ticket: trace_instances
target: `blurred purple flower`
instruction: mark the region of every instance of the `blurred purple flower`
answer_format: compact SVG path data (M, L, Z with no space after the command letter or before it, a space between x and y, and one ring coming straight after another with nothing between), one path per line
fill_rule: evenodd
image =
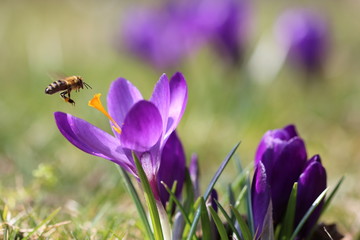
M266 132L261 141L257 150L255 158L255 172L252 184L251 194L255 228L260 235L262 233L265 216L271 200L273 212L273 220L275 225L280 222L285 212L292 187L295 182L299 182L298 189L298 197L297 202L300 203L296 210L296 224L298 224L302 217L313 202L326 187L326 176L325 169L322 167L319 156L315 156L308 161L305 145L303 141L298 135L295 126L289 125L281 129L271 130ZM302 233L306 234L316 222L320 213L321 205L307 222Z
M227 0L219 1L215 0L211 1L207 0L195 1L186 0L184 1L170 1L155 9L139 9L131 11L125 18L122 31L122 36L124 43L128 50L158 68L171 67L175 66L181 62L184 58L192 54L201 46L207 43L214 43L218 51L235 62L239 60L245 42L248 29L249 8L249 4L248 0Z
M165 6L164 8L156 9L140 9L134 10L129 14L127 15L123 25L122 35L124 40L124 43L130 52L136 55L159 69L176 66L178 64L182 61L184 57L192 53L198 47L198 39L194 37L196 32L196 26L192 23L192 19L185 14L180 10L175 11L169 6Z
M243 55L248 35L250 22L250 2L247 0L225 0L221 1L215 0L211 1L207 0L202 0L200 5L197 20L198 24L207 30L207 34L210 42L214 43L216 49L224 58L229 60L234 63L236 63L240 61Z
M132 154L133 151L139 159L146 174L155 196L158 201L160 197L157 188L157 175L161 160L161 153L168 139L177 126L184 112L187 101L187 85L185 79L181 73L177 73L169 80L165 74L162 75L155 87L150 100L144 100L137 88L125 79L119 78L111 84L107 98L108 108L109 113L103 108L99 98L100 94L96 95L89 103L89 105L96 108L105 114L110 120L114 136L111 135L86 121L62 112L55 112L55 121L60 131L72 144L85 152L111 161L117 164L136 177L137 173Z
M195 154L194 153L191 157L191 158L189 166L189 173L194 189L194 196L196 200L200 195L199 177L200 173L198 160L198 156Z
M161 161L158 173L158 187L161 201L164 207L169 199L169 194L161 183L161 181L163 182L171 189L175 181L177 181L177 185L176 189L175 194L178 198L181 194L182 188L184 183L186 170L186 162L185 155L182 144L175 131L170 135L170 136L164 146L161 156Z
M289 60L295 64L306 73L316 73L322 70L324 64L329 50L329 32L327 22L321 15L306 9L295 9L284 12L278 19L275 30L281 44L289 49Z

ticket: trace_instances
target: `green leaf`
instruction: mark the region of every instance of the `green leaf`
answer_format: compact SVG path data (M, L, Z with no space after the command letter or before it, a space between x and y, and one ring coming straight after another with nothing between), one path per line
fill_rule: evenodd
M207 199L209 196L215 184L223 171L227 164L230 160L239 146L240 142L239 143L235 145L235 147L231 150L223 161L215 174L212 179L206 190L204 195L204 199ZM196 230L197 224L199 220L200 216L200 210L199 208L196 212L190 231L188 236L187 240L190 240L194 234Z
M271 200L270 200L267 211L265 215L264 220L263 227L261 235L261 240L273 240L275 239L273 225L274 227L272 213L273 211L272 204Z
M285 216L282 222L281 227L280 235L280 239L284 239L285 240L290 238L293 228L294 221L295 215L296 205L297 191L297 187L298 183L296 182L295 182L292 189L286 211Z
M321 211L319 218L321 217L321 216L326 210L329 207L330 203L339 189L345 178L343 175L337 183L335 187L329 195L329 197L324 200L324 203L322 208ZM310 233L308 235L307 239L311 239L311 235L312 236L314 231L316 228L316 224L314 224L314 225L310 231Z
M4 204L4 208L2 212L1 213L1 218L3 222L7 222L8 214L8 208L7 204Z
M245 194L246 192L247 194L247 188L248 190L247 186L244 186L241 191L236 201L234 206L236 207L234 208L238 208L240 204L242 199L244 198Z
M145 199L148 205L151 220L154 231L155 239L157 240L161 240L163 239L163 235L162 230L160 219L154 196L149 183L146 175L139 160L135 154L133 152L133 156L136 167L141 184L142 184L145 195Z
M110 237L115 236L117 235L113 232L114 225L115 227L115 221L116 223L115 219L112 219L110 222L109 226L107 228L107 232L106 230L104 237L103 235L103 239L110 239ZM126 233L124 232L123 234L125 235Z
M244 170L242 166L240 156L235 156L234 160L235 160L234 162L237 169L240 175L241 173L242 175L243 170Z
M169 188L162 180L161 183L165 188L166 190L170 195L170 199L172 199L176 205L179 209L179 210L182 214L183 218L184 216L185 222L189 225L191 225L191 223L186 213L184 208L176 197L173 191L169 189Z
M328 189L327 187L316 199L308 210L305 214L303 218L301 220L291 236L290 240L296 239L295 238L301 229L304 224L311 214L324 198Z
M223 223L222 222L220 218L216 212L212 207L213 206L209 206L209 209L213 219L217 227L219 233L222 240L226 240L230 239L228 238L226 230Z
M227 188L228 196L229 200L228 198L230 204L233 205L235 205L235 195L231 187L231 184L229 184Z
M232 206L230 206L230 207L236 218L238 223L239 223L240 230L242 234L244 240L252 240L252 235L248 225L247 225L245 221L240 214L237 209Z
M248 173L246 185L247 187L247 192L246 190L247 195L246 200L247 211L248 221L250 224L250 229L253 236L254 234L254 221L252 208L251 193L251 187L249 173Z
M189 213L192 208L194 204L195 195L193 185L190 177L189 172L190 171L186 170L185 179L185 188L186 198L184 204L184 208L187 214L188 213ZM198 197L197 195L196 197Z
M205 202L204 198L201 198L200 207L201 224L202 230L202 239L206 240L210 240L211 238L211 229L209 217L205 203Z
M125 170L118 165L116 165L124 183L134 202L143 225L145 228L147 235L151 240L155 240L154 236L149 223L147 217L146 213L140 199L132 182L129 176Z
M242 172L241 172L237 175L235 179L231 184L233 189L242 189L245 185L246 187L246 182L248 174L253 170L253 163L250 164L246 166L246 167L242 169Z
M200 212L200 205L202 197L198 197L196 201L194 203L192 207L190 212L189 212L188 216L191 222L192 219L192 224L190 225L186 225L183 234L183 240L185 237L189 237L189 233L193 225L194 218L198 211ZM196 237L196 235L193 235L192 238L195 239Z
M227 193L228 191L229 204L234 206L236 202L235 197L234 191L233 190L230 183L229 185L228 183ZM234 222L235 218L236 217L232 214L234 213L231 213L231 222Z
M212 190L215 184L225 168L228 163L234 154L240 144L240 141L239 143L235 145L235 146L228 154L224 160L221 164L217 171L210 182L204 194L204 199L206 199L209 197Z
M214 200L217 205L219 209L220 210L227 221L227 222L235 235L236 235L238 240L242 239L234 224L234 222L231 218L226 212L225 210L221 205L215 198ZM235 218L235 215L234 216Z
M344 175L338 182L333 190L330 194L328 198L324 201L324 204L322 208L320 216L321 214L322 216L323 211L324 213L326 209L327 209L330 204L330 203L335 195L339 189L345 178Z
M169 220L171 223L172 225L172 218L174 207L174 198L170 197L168 203L166 205L166 211L168 215ZM175 193L176 191L177 185L177 181L175 180L171 189L171 190L169 189L171 193ZM165 188L165 183L161 182L164 186ZM169 194L171 195L170 192ZM167 188L167 185L166 186ZM176 200L176 197L175 198Z

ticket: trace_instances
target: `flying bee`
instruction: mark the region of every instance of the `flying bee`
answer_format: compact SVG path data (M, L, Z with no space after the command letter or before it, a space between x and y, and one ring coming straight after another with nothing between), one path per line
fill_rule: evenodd
M73 101L70 97L70 93L73 89L77 92L85 86L88 90L88 88L92 89L91 86L84 82L80 76L71 76L61 79L57 80L52 83L45 89L45 93L50 95L61 91L60 95L65 101L75 105L75 101Z

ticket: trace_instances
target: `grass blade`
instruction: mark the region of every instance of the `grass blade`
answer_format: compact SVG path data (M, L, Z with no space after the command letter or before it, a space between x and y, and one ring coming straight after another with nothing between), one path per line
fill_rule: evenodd
M338 182L332 192L331 192L329 196L325 201L320 215L322 215L322 214L328 207L333 198L339 189L345 178L344 175Z
M219 233L221 239L223 240L227 240L230 238L228 238L226 230L223 223L222 222L220 218L216 212L212 207L213 206L209 206L208 210L209 209L213 219L215 223Z
M207 199L209 196L216 182L220 176L227 164L230 160L234 154L240 144L240 141L239 143L235 145L235 147L231 150L223 161L215 174L212 179L206 190L204 195L204 199ZM198 207L198 210L197 210L191 227L187 240L190 240L194 234L196 230L197 224L199 220L200 216L200 210Z
M154 231L154 235L156 240L160 240L164 239L161 223L158 210L156 205L156 201L153 194L149 183L145 173L139 160L135 154L133 152L133 156L136 167L145 195L146 202L147 202Z
M197 196L195 196L193 185L190 177L189 172L190 171L186 170L184 186L185 191L186 195L186 196L184 204L184 208L187 213L189 213L192 208L194 204L194 199L199 197Z
M237 209L232 206L230 206L230 207L236 218L239 224L240 230L242 234L244 240L252 240L252 235L248 225L247 225L245 221L242 217Z
M301 220L297 227L296 228L291 236L290 240L296 239L295 238L301 229L304 224L311 214L324 198L328 189L327 187L316 199L311 206L304 216Z
M251 193L251 189L250 178L248 174L247 178L247 182L246 183L247 189L246 193L247 197L246 198L247 214L251 232L253 236L255 234L254 231L254 221L252 208Z
M212 190L214 186L221 174L232 157L240 144L240 141L228 154L224 160L221 164L217 171L210 182L204 194L204 198L205 200L209 197Z
M244 186L241 191L237 199L236 198L235 206L234 204L235 208L238 208L240 206L242 198L243 199L245 195L246 192L247 194L247 186Z
M206 240L210 240L211 238L211 229L209 216L207 210L205 203L205 202L204 198L201 198L200 207L201 224L202 230L202 239Z
M172 216L175 209L174 208L174 198L170 197L168 203L166 205L166 211L168 215L169 220L171 223L172 225ZM177 185L177 180L175 180L171 189L172 190L168 189L173 193L177 192L176 191ZM162 185L165 185L163 184L165 183L161 182ZM171 195L170 192L169 195ZM175 198L176 200L176 197Z
M38 230L44 225L51 221L58 213L61 209L60 207L55 210L45 219L33 229L33 231L29 233L29 235L24 238L25 240L28 239Z
M155 240L154 236L147 218L146 213L144 209L140 199L133 184L132 183L130 178L126 171L122 168L120 166L116 165L121 176L125 186L130 194L136 206L139 215L148 236L150 240Z
M227 214L225 210L221 205L215 198L214 200L217 205L219 209L220 210L227 221L227 222L235 235L236 235L238 240L242 239L238 231L237 231L233 221L229 215Z
M185 210L179 201L174 194L174 192L170 190L168 186L162 181L161 180L161 184L165 187L166 191L170 194L170 200L171 198L173 202L174 200L175 205L179 208L179 210L184 218L186 223L190 225L191 225L191 223L185 211Z
M196 215L199 210L200 213L200 205L202 197L198 197L196 201L194 203L191 210L188 215L189 219L192 220L192 224L191 225L187 225L184 230L183 235L183 239L186 239L184 238L189 237L189 233L192 227L193 227L195 215ZM195 233L192 237L192 239L195 239L196 237Z

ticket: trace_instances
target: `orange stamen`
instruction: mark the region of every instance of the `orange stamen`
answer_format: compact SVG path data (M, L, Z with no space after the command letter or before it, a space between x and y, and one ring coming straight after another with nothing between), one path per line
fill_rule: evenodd
M109 114L105 109L102 104L100 100L100 98L101 94L99 93L97 94L95 94L93 98L89 101L88 105L98 110L104 114L112 123L113 124L112 127L117 133L121 134L121 129L117 123L115 121Z

